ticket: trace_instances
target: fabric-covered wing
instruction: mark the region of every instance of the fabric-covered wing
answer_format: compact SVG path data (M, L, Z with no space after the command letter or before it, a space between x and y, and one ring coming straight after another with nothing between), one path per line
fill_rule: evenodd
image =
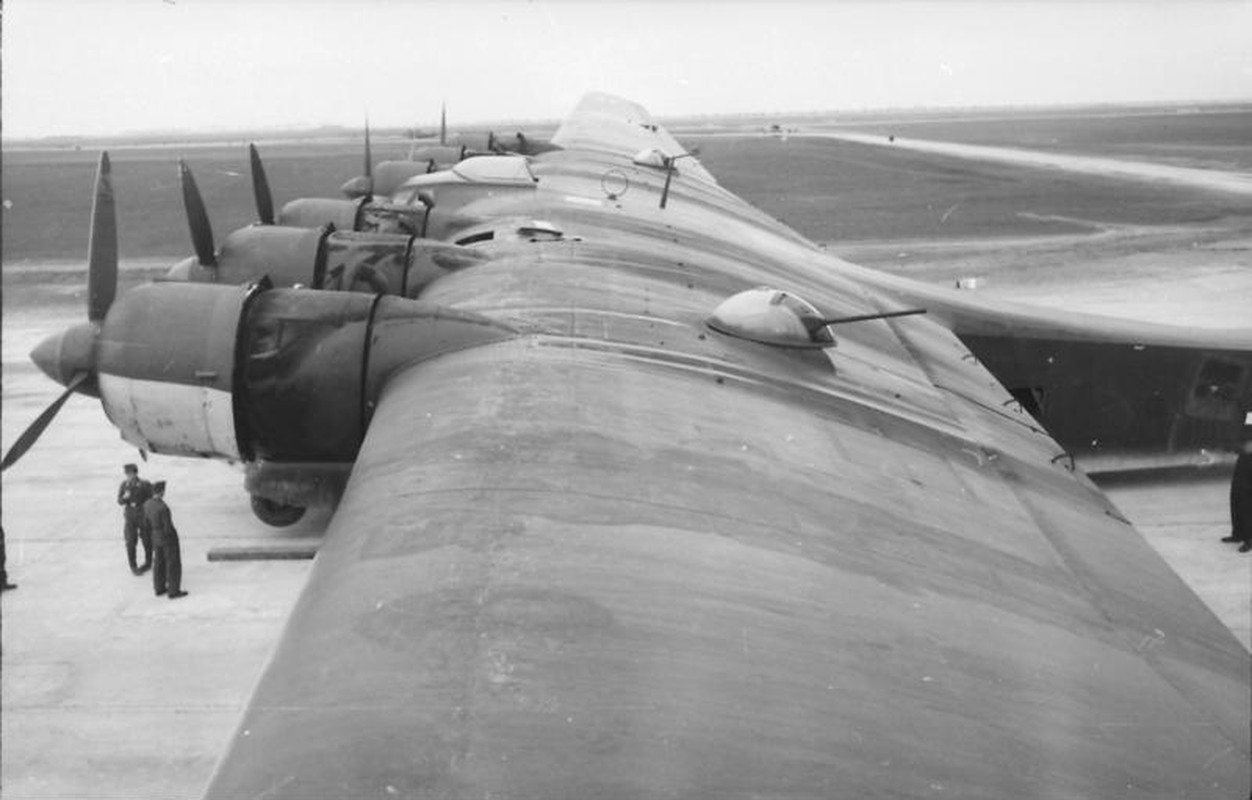
M652 116L643 106L625 99L602 93L588 93L552 137L553 144L583 153L601 152L631 158L642 151L657 149L667 156L676 156L688 152ZM688 180L695 180L720 190L714 177L695 158L685 157L675 165Z
M589 347L542 336L453 354L410 368L389 386L313 574L208 797L347 797L955 796L987 797L1235 796L1247 788L1247 653L1085 480L1049 463L1037 435L1019 427L994 436L1020 437L1017 456L975 448L957 428L998 427L953 395L954 417L944 424L888 413L852 398L817 404L715 367L699 368L635 350ZM961 345L919 319L904 336L922 363L936 364ZM935 374L953 387L970 379Z
M556 136L563 149L534 159L537 185L523 195L488 195L468 209L494 227L475 238L488 260L435 281L421 296L434 304L489 315L521 333L515 339L445 354L403 369L389 379L307 587L210 789L208 797L964 797L1242 796L1248 791L1248 653L1024 412L935 314L840 326L838 346L824 350L781 349L715 333L703 321L730 294L764 284L786 288L836 317L898 307L899 300L722 190L685 158L662 209L665 172L631 162L638 149L675 145L634 103L592 95ZM545 221L545 236L515 234L533 219ZM627 178L629 192L605 192L607 178Z
M940 318L1068 451L1079 457L1088 472L1125 468L1211 463L1214 452L1237 451L1246 415L1252 408L1252 329L1193 329L1025 305L906 280L839 261L840 272L890 292L905 303L927 308L933 318Z

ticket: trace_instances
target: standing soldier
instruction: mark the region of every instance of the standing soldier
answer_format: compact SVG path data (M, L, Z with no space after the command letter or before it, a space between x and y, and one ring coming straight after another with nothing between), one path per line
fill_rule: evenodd
M143 509L152 492L151 484L139 478L137 466L132 463L124 465L125 480L119 486L117 503L124 506L124 536L128 561L133 574L138 576L152 567L152 545L150 533L144 517ZM142 566L137 564L136 553L137 542L142 542L144 553L144 562Z
M1240 451L1233 471L1230 490L1230 510L1232 529L1230 534L1222 539L1223 542L1239 543L1238 553L1246 553L1252 551L1252 413L1249 413L1241 436Z
M157 481L152 487L152 497L145 503L143 512L151 533L152 542L155 549L155 558L153 564L154 593L158 596L165 594L172 600L187 595L186 591L181 590L181 560L180 545L177 532L172 522L170 510L163 498L166 485L164 481Z
M8 575L6 569L6 559L3 527L0 524L0 592L17 588L16 584L11 583L8 579Z

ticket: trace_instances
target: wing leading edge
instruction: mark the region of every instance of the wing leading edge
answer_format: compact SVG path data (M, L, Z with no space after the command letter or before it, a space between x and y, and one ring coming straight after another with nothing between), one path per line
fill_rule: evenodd
M1247 653L1085 478L1055 459L1061 449L1024 415L1005 408L1006 393L948 329L928 317L872 322L848 331L833 352L789 352L712 334L701 322L719 296L774 275L814 292L824 308L886 303L862 285L819 272L798 255L794 240L743 217L736 201L719 208L702 188L678 190L672 215L654 212L655 193L597 206L565 198L595 196L577 173L580 141L568 131L556 170L538 175L556 189L542 213L581 240L492 244L495 260L432 285L429 300L497 316L525 335L416 363L390 379L312 575L206 796L337 797L962 796L1228 796L1248 791ZM627 170L628 146L587 151L592 174L616 157Z

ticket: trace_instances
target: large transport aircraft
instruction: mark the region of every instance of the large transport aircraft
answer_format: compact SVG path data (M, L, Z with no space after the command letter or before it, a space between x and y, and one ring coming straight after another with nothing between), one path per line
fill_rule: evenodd
M1249 790L1249 654L1089 480L1083 468L1103 458L1171 463L1234 448L1252 401L1252 331L1194 331L1032 308L896 278L838 260L729 193L636 103L593 93L547 143L516 136L516 146L373 169L343 187L350 200L294 200L275 215L262 163L252 151L260 223L227 236L218 248L189 168L183 183L196 253L163 280L116 295L117 243L107 157L101 158L90 252L88 321L42 342L31 357L67 391L12 447L6 467L30 447L71 391L97 396L125 440L148 452L242 461L258 515L284 525L313 503L337 504L307 584L206 793L207 798L422 797L963 797L1246 797Z

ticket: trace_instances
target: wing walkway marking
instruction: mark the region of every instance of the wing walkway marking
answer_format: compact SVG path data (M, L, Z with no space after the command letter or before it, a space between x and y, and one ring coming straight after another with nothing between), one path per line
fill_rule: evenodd
M806 132L793 135L811 138L826 138L875 146L900 148L966 159L1007 163L1024 166L1152 182L1161 182L1219 192L1252 196L1252 174L1185 167L1138 161L1035 151L1016 148L976 145L896 137L891 139L879 134L875 135L845 132Z

